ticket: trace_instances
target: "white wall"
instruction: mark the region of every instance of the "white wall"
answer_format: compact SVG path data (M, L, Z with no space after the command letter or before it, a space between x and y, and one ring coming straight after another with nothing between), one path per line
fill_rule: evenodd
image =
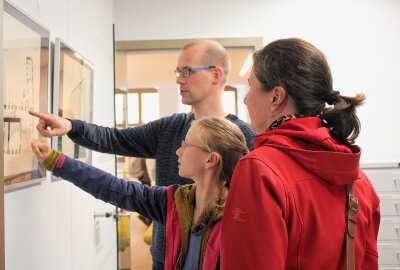
M265 44L280 38L297 37L310 41L325 53L331 66L334 79L334 88L348 96L360 91L367 93L367 103L358 111L362 126L362 131L357 143L363 147L362 162L400 162L400 126L396 118L400 101L400 27L400 0L362 0L346 1L342 0L332 1L306 0L297 1L291 0L226 0L212 1L208 0L187 2L182 0L158 1L116 0L116 40L141 40L164 39L262 36Z
M115 222L111 219L93 219L94 211L103 212L107 210L114 210L114 207L97 200L64 181L51 181L49 178L38 185L5 193L5 229L6 269L14 270L21 269L39 270L88 269L99 270L116 269L117 261L117 255ZM114 2L107 0L60 0L56 1L46 0L13 0L17 6L50 30L51 39L54 43L55 37L60 37L92 62L95 66L94 81L94 122L107 126L114 126L113 91L113 51L112 28L114 21ZM114 172L114 156L93 153L93 160L94 165L110 172Z

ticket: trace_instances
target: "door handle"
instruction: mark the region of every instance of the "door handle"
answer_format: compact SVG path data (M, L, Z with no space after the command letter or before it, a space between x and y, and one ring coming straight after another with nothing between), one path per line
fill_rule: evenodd
M115 220L116 216L115 218L115 212L94 212L94 218L98 218L102 217L107 218L113 217Z
M121 211L116 211L118 212L111 211L113 212L94 212L94 218L111 218L111 217L115 220L119 220L120 217L127 216L129 217L131 214L131 212Z

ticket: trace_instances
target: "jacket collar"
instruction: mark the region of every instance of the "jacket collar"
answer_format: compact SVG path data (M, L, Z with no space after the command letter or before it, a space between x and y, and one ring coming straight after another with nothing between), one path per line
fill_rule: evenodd
M183 262L182 258L186 258L189 243L189 239L191 232L192 223L192 219L193 219L197 185L193 184L181 187L175 192L174 197L177 210L181 226L181 252L179 256L176 264L174 269L182 269L184 261ZM222 219L225 206L225 202L223 205L217 205L214 210L211 217L208 222L203 229L203 235L201 241L201 247L199 259L199 268L197 269L202 269L202 261L204 260L205 250L207 246L208 239L216 223L217 222Z

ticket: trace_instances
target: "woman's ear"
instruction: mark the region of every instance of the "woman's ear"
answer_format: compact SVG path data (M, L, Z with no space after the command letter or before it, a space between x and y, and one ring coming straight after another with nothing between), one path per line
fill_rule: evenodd
M272 104L277 105L277 107L279 107L285 102L287 95L286 90L281 86L277 86L271 91L273 91L272 102Z
M220 158L221 158L219 154L215 152L211 152L213 153L210 153L208 159L206 163L206 168L211 168L219 164L220 160Z

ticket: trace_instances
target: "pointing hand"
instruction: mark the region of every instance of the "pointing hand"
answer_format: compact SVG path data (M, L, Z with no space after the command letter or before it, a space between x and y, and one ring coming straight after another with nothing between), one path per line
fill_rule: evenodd
M45 113L35 112L30 110L29 112L31 115L39 118L39 122L37 126L36 127L42 136L48 137L57 136L62 136L66 134L72 129L72 125L70 121L64 118L50 114Z

